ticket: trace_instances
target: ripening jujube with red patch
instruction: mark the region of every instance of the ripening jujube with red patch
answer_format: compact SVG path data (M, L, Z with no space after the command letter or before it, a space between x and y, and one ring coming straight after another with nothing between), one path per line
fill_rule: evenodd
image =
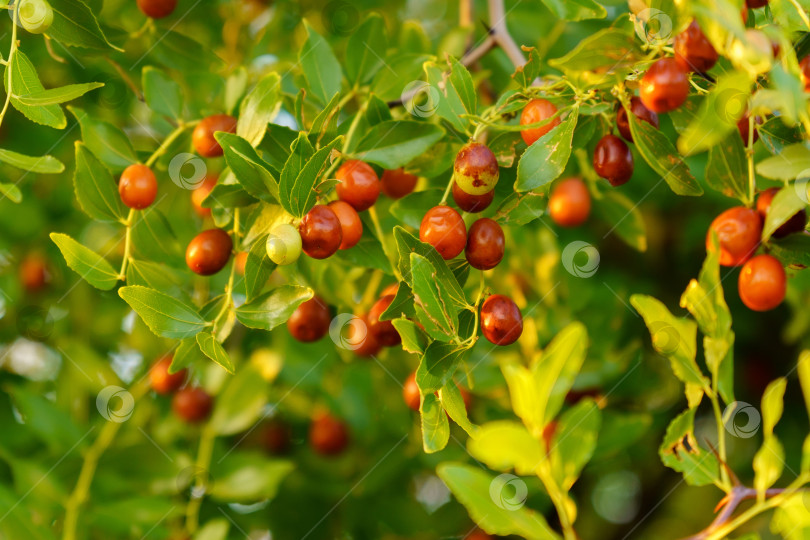
M359 242L363 233L363 227L362 222L356 210L346 202L338 200L330 202L328 206L335 214L340 222L341 230L341 242L339 246L339 250L345 250L351 248Z
M521 312L515 303L511 299L504 295L495 294L488 297L481 307L481 318L480 325L483 336L493 344L503 346L512 344L521 336L523 328L523 320Z
M553 119L541 127L523 129L520 133L525 143L530 146L536 141L555 127L561 123L559 116L553 117L557 111L557 107L549 101L544 99L534 99L529 101L521 112L520 119L520 125L527 125L542 122L554 117Z
M232 238L223 229L209 229L198 234L188 245L185 256L188 267L194 272L203 276L214 275L224 268L230 259L233 246Z
M704 73L713 67L718 60L719 56L717 52L699 26L697 21L693 20L686 30L677 35L674 41L675 58L684 70Z
M399 199L413 192L418 181L418 177L405 171L403 168L389 170L384 170L381 179L381 188L383 193L390 198L395 199Z
M381 190L381 183L374 169L366 163L358 160L348 160L339 167L336 173L336 177L339 181L335 188L339 199L349 204L358 212L369 209L376 202Z
M451 193L455 202L459 208L466 212L473 213L479 213L486 209L492 202L494 198L494 189L481 195L474 195L467 193L460 188L456 182L453 182Z
M772 237L781 238L791 234L803 231L807 223L807 213L805 209L801 209L772 233ZM764 222L774 197L780 190L781 188L773 187L765 190L758 195L756 204L756 208L761 217Z
M236 130L237 120L232 116L225 114L215 114L207 117L201 120L195 127L192 134L192 141L194 148L199 155L203 157L217 157L223 155L223 149L213 135L217 132L225 132L234 133Z
M154 201L156 197L158 188L156 177L150 168L144 165L138 164L133 164L126 168L121 175L118 186L120 196L123 203L130 208L135 209L143 209L149 207Z
M743 207L733 207L723 212L714 219L709 228L706 238L706 251L713 251L712 232L716 232L720 250L719 261L722 266L739 266L749 259L754 253L759 245L762 228L762 221L757 211Z
M332 208L325 205L315 205L304 217L299 225L299 230L302 248L307 255L315 259L325 259L337 252L342 243L342 228L340 220Z
M421 241L432 245L445 260L453 259L462 252L466 244L467 236L466 225L458 212L448 206L440 205L431 209L426 213L421 222L419 236Z
M505 237L502 228L494 220L487 218L481 218L474 222L469 231L465 251L466 258L472 267L481 270L489 270L498 265L503 258L505 250Z
M499 166L495 155L486 145L476 142L470 142L459 150L454 163L453 179L460 189L465 192L472 195L482 195L493 190L499 180Z
M375 338L380 345L390 347L401 343L401 337L393 325L392 320L381 321L380 316L390 305L394 299L394 295L386 295L377 300L370 310L368 316L368 330Z
M172 362L172 354L161 358L154 363L150 369L149 374L150 383L151 387L156 393L164 395L174 392L181 388L185 381L187 376L187 370L183 369L179 370L174 373L168 373Z
M633 96L630 101L630 107L631 111L638 120L644 121L651 125L657 129L659 126L659 119L657 114L646 107L638 96ZM616 125L619 132L624 139L629 142L634 142L629 124L628 113L625 107L620 106L617 112L616 119Z
M137 0L137 4L142 13L147 16L154 19L163 18L172 14L176 7L177 0Z
M328 332L332 317L328 306L320 297L315 296L299 305L292 313L286 324L288 330L292 337L301 342L307 343L319 340L325 336Z
M562 180L554 185L549 196L548 211L551 218L556 224L565 227L575 227L581 225L587 220L591 210L591 197L587 187L580 178L573 177Z
M672 111L682 105L688 96L690 86L687 72L675 59L666 57L660 59L651 65L641 81L639 91L640 98L645 106L653 112L660 113Z
M599 176L608 180L611 185L615 187L621 186L631 178L634 168L634 163L632 154L629 148L625 142L617 136L609 134L602 137L595 148L593 160L594 169Z
M746 306L755 311L767 311L775 308L783 301L786 291L786 274L780 261L771 255L759 255L747 261L742 267L738 280L738 291L741 299Z
M319 413L313 419L309 431L309 441L314 451L325 456L333 456L342 453L348 445L349 441L349 431L348 427L344 421L328 413Z
M208 418L213 408L213 397L203 389L198 387L189 386L180 389L175 393L172 399L172 409L177 416L188 423L198 423Z

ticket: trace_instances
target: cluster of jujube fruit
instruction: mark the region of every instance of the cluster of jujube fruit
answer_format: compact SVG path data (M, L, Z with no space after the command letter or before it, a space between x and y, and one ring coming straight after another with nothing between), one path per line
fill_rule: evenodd
M208 418L213 407L213 397L202 388L191 384L187 384L188 374L185 368L172 373L170 371L172 356L168 355L157 360L149 370L149 380L151 387L158 395L172 395L172 409L179 418L190 423L198 423Z

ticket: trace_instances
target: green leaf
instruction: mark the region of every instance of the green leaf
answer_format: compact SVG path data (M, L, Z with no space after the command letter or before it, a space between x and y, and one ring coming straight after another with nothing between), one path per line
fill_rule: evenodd
M810 266L810 236L802 234L791 234L784 238L780 239L771 238L769 244L770 250L770 254L777 258L785 265L797 265Z
M631 304L642 316L650 332L654 349L669 359L674 373L682 382L705 388L709 387L708 381L702 373L695 360L696 352L697 323L689 319L676 317L670 313L663 303L653 297L636 294L630 298Z
M196 336L196 340L199 347L203 354L220 366L230 374L234 374L234 366L229 356L220 343L219 343L214 335L208 332L199 332Z
M460 390L455 381L451 380L439 391L439 397L441 404L448 416L466 432L471 437L476 437L478 427L471 423L468 416L464 400Z
M810 416L810 350L805 350L800 353L797 368L799 379L803 394L809 418Z
M340 110L339 106L340 102L340 94L336 93L325 107L313 120L309 132L309 138L314 144L316 148L320 148L324 141L332 141L337 134L337 120L339 116Z
M250 206L256 203L257 199L252 196L238 183L224 183L220 181L214 187L200 205L205 208L223 208L227 209L235 207L243 207ZM231 180L235 180L235 176L231 176Z
M239 112L236 134L248 141L249 145L256 146L263 140L268 123L274 120L281 108L281 78L277 73L272 72L261 79L242 101Z
M748 199L748 188L747 163L744 146L737 130L736 129L723 140L710 147L705 173L705 178L709 186L729 197L735 198L745 203Z
M408 319L402 318L397 318L392 320L392 324L400 335L402 340L402 349L413 354L423 355L428 344L428 339L424 332L420 329L416 323Z
M304 24L307 34L307 39L299 53L299 61L310 90L325 105L331 96L340 91L341 87L342 75L340 64L334 54L328 42L304 20Z
M16 96L21 96L38 93L45 90L38 76L33 63L18 48L10 58L4 72L3 82L5 90L9 91L8 85L9 71L11 69L11 88L12 94L11 105L30 120L36 123L59 129L66 127L67 121L63 111L59 105L31 106L22 103Z
M698 280L692 279L681 297L680 306L689 310L695 318L702 332L709 336L719 338L728 335L731 329L731 316L723 294L719 263L719 249L708 252L700 273Z
M437 474L459 501L464 505L473 521L482 529L488 533L503 536L516 535L532 540L561 540L560 536L551 529L542 515L522 506L528 493L524 481L514 477L502 477L494 478L476 466L450 462L444 462L437 467ZM498 498L497 505L493 495Z
M574 49L562 57L549 60L548 65L573 74L593 71L590 82L595 83L608 82L614 79L608 75L618 78L622 78L633 70L636 62L641 59L641 52L636 42L636 37L632 31L618 28L606 28L595 33L581 41Z
M784 469L785 461L785 457L784 448L780 441L773 435L765 436L762 446L755 455L753 461L753 467L755 475L754 480L754 487L761 496L764 496L765 491L776 483L781 476Z
M461 361L463 354L467 351L456 344L439 341L433 341L426 348L416 373L416 382L423 395L431 394L438 391L451 381L452 377Z
M75 144L75 156L76 166L74 174L74 187L76 195L81 207L89 217L99 220L112 220L116 221L125 219L127 211L121 199L114 179L108 170L89 150L85 145L78 141Z
M781 418L784 411L784 396L786 389L787 382L785 378L778 378L770 383L767 387L763 395L762 402L762 421L763 433L765 437L771 436L776 425Z
M245 326L269 331L287 321L295 309L303 302L313 297L313 292L310 288L288 285L284 285L270 291L241 306L235 310L237 319Z
M95 287L102 290L109 290L115 287L119 279L118 272L101 256L78 242L67 235L59 233L51 233L50 238L59 248L69 267L83 279Z
M128 303L155 335L169 338L180 339L194 336L203 330L207 325L205 321L195 309L161 292L141 286L123 286L118 291L119 296Z
M610 188L602 191L600 198L595 198L594 205L597 213L612 226L611 231L616 233L626 244L640 252L645 252L647 248L647 233L643 215L639 209L639 205L623 194L614 189Z
M281 172L291 152L290 147L299 135L299 132L284 126L277 125L272 123L267 125L264 137L257 148L261 151L263 159L277 172Z
M752 81L750 75L744 71L738 70L720 76L715 87L704 99L695 117L677 141L677 147L683 155L687 156L696 154L711 148L728 139L730 134L740 140L736 124L745 112L749 100Z
M444 341L450 341L456 337L458 321L458 310L449 292L437 278L437 271L427 259L417 253L411 253L410 258L412 276L411 278L417 315L425 330L431 337Z
M773 116L758 127L759 138L772 154L777 154L782 152L785 147L803 141L803 135L802 130L797 127L787 127L780 116Z
M283 480L295 467L292 461L284 460L269 460L261 454L248 454L236 452L222 463L222 469L214 469L214 480L210 488L210 494L213 499L224 502L247 504L270 500L275 497ZM200 537L198 532L195 538Z
M338 259L347 263L351 266L371 268L380 270L389 275L393 274L391 264L384 251L382 245L378 239L366 232L358 243L350 249L346 250L340 250L335 254Z
M222 147L226 162L239 183L248 194L260 200L273 203L279 200L279 185L264 161L260 158L255 150L248 141L238 135L224 132L217 132L215 137Z
M149 108L156 113L176 120L182 118L183 106L183 95L179 84L172 79L166 72L152 66L146 66L142 72L142 84L144 97Z
M136 253L146 259L163 261L173 266L186 268L184 257L184 250L172 229L166 217L156 209L152 208L147 211L136 213L137 218L132 230L132 244Z
M541 419L541 424L534 427L543 427L553 420L562 407L565 397L570 390L584 362L588 343L588 335L585 326L578 322L573 322L562 329L553 339L543 352L541 357L533 362L531 369L536 386L538 408L537 412Z
M152 57L161 65L183 71L196 72L208 70L212 73L216 73L223 64L222 60L211 51L209 47L192 38L172 30L160 29L159 36L154 34L154 44L148 53Z
M19 188L16 184L6 183L0 183L0 195L7 198L13 202L18 203L22 201L22 194Z
M210 520L202 526L200 528L195 535L195 540L226 540L230 527L230 522L224 518Z
M333 141L313 154L308 158L294 178L289 174L284 174L287 170L287 163L279 184L279 195L282 206L295 217L303 217L315 205L317 193L314 189L329 163L332 152L341 142L343 138L338 138ZM291 156L289 160L297 160L300 156Z
M398 269L406 282L412 289L413 285L410 254L416 253L427 259L435 269L438 280L442 282L447 289L448 294L452 297L457 306L464 307L468 305L465 295L456 278L436 250L430 245L420 241L401 227L397 226L394 229L394 236L396 241L398 254Z
M420 407L422 432L423 436L423 449L428 454L437 452L445 448L449 440L450 433L449 422L444 410L437 396L433 392L423 395L422 403Z
M113 45L108 41L91 9L85 4L79 0L50 0L49 2L53 10L53 22L47 32L47 36L65 45L85 48L104 49L111 48L123 52L123 50Z
M477 108L477 96L474 83L471 75L465 66L456 59L448 59L451 67L450 72L449 81L458 97L461 103L468 114L476 114Z
M85 437L88 433L77 426L72 416L60 408L53 402L30 390L17 385L3 387L12 398L15 406L29 430L43 441L52 452L62 455L69 451L73 452L86 446L89 441Z
M536 78L540 75L542 60L539 53L535 47L525 49L529 57L526 63L522 66L518 66L512 76L522 88L526 88L530 87Z
M543 2L550 11L557 17L564 20L577 21L588 19L601 19L606 17L607 13L604 7L592 0L543 0Z
M96 157L115 173L120 173L126 166L139 162L126 135L118 128L109 123L92 118L84 110L74 107L68 107L69 111L75 116L80 125L83 141Z
M185 294L181 288L186 278L181 272L164 264L136 259L130 259L127 269L126 276L126 284L131 285L140 285L159 290L173 296L181 296Z
M579 402L561 416L552 444L551 453L552 471L565 491L569 491L579 477L583 468L590 460L597 446L597 441L601 424L601 411L594 401L590 399L586 399Z
M383 60L388 44L384 19L376 13L371 13L353 33L349 38L346 50L345 70L348 81L353 84L362 85L368 82L385 64Z
M389 212L396 218L405 225L415 229L419 229L422 219L427 211L438 204L442 196L442 189L430 189L411 193L400 199L394 201L389 208Z
M628 118L635 145L638 152L654 171L662 177L676 195L697 196L703 194L703 189L697 182L675 148L664 133L646 122L638 120L635 115L629 114Z
M521 192L530 191L548 184L560 176L563 172L571 154L573 134L577 123L578 109L574 107L566 118L559 124L535 142L523 153L518 164L517 177L515 184L515 190Z
M720 465L714 454L705 450L699 446L694 433L694 419L697 408L690 408L676 417L669 425L659 450L659 454L664 465L678 472L682 473L687 484L694 486L701 486L719 483L720 471Z
M762 241L767 242L775 231L797 213L805 209L807 203L800 198L794 185L779 190L773 198L767 213L762 232Z
M51 89L43 90L25 95L16 96L19 103L33 107L50 105L63 103L77 98L94 89L104 86L104 83L96 82L87 83L73 84Z
M772 533L780 535L787 540L806 540L810 534L810 513L807 508L808 502L808 498L806 490L801 490L781 501L774 511L770 526ZM761 540L757 537L752 539L745 538L739 540Z
M261 292L277 265L271 261L267 255L266 246L267 234L256 240L250 248L246 261L244 278L246 290L246 295L247 303L251 301Z
M506 472L514 470L516 475L529 476L534 475L536 469L546 458L546 452L537 439L520 423L510 420L500 420L487 423L479 427L476 438L469 439L467 443L468 450L473 458L484 463L490 468L502 472Z
M374 163L386 169L395 169L403 166L427 150L444 136L444 132L440 127L429 123L405 120L392 120L382 122L374 126L360 141L352 158Z
M802 142L784 147L780 154L758 161L756 168L757 173L767 178L778 180L787 181L795 179L801 174L810 169L810 150Z
M65 167L62 162L50 155L38 156L30 156L18 153L10 150L0 149L0 161L7 164L26 171L44 174L57 174L63 172Z
M385 101L399 100L407 90L418 87L423 89L428 85L423 81L419 81L423 75L423 65L430 57L423 54L407 53L395 55L386 58L386 63L392 68L378 71L371 82L371 90L381 99Z
M194 362L202 357L199 345L195 336L181 340L174 352L172 356L172 361L169 367L168 372L172 374L192 366Z

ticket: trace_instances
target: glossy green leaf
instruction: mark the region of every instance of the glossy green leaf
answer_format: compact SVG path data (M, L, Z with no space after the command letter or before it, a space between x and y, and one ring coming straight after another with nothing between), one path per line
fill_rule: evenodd
M762 230L762 240L767 241L775 231L797 213L803 210L807 207L807 203L799 197L798 189L794 189L794 186L789 186L778 191L771 201Z
M57 174L63 172L65 167L63 163L51 155L37 156L30 156L4 149L0 149L0 161L7 164L26 171L43 174Z
M412 287L414 295L417 316L428 334L435 339L446 341L454 339L457 330L458 318L458 311L449 292L437 278L437 272L428 260L417 253L411 253L410 258L412 277Z
M267 125L265 134L261 142L257 148L261 153L264 160L277 172L281 172L291 152L290 147L299 135L299 132L284 126L277 125L272 123Z
M221 469L215 469L210 494L213 499L224 502L248 504L273 499L279 491L282 481L296 468L291 460L269 460L260 454L245 454L236 452L224 461Z
M403 350L413 354L423 355L428 345L428 339L424 332L420 329L416 323L408 319L402 318L396 318L391 321L394 327L401 337Z
M457 306L462 307L468 304L464 293L457 280L437 251L431 245L421 242L403 228L398 226L393 229L398 253L398 268L405 281L409 286L413 286L410 257L411 253L416 253L427 259L436 271L437 278L448 288L448 292Z
M735 198L745 203L748 201L748 176L746 155L742 140L735 128L725 139L709 148L709 155L705 173L706 182L714 189L729 197Z
M240 106L236 134L244 139L252 146L256 146L263 140L267 126L275 119L281 107L281 78L277 73L272 72L261 79L242 101Z
M571 154L573 133L577 123L578 110L575 106L562 122L536 141L523 153L518 164L517 177L515 184L515 190L521 192L530 191L548 184L560 176L563 172Z
M53 10L53 23L46 33L49 37L65 45L87 48L100 49L115 49L119 51L123 50L111 44L104 34L92 10L84 3L79 0L50 0L49 3Z
M322 103L326 104L330 97L341 90L342 73L340 65L328 42L305 21L304 25L307 33L307 39L299 53L299 62L306 78L310 90Z
M527 62L523 66L518 66L512 76L524 89L531 86L536 78L540 75L540 71L542 66L542 60L539 53L535 47L532 47L527 50L528 58Z
M466 406L463 397L459 388L454 381L450 380L439 392L439 397L441 405L444 409L449 417L465 431L471 438L476 438L478 427L473 424L468 417Z
M610 80L609 75L621 77L632 70L636 61L640 60L641 52L636 42L636 36L632 31L618 28L607 28L598 31L583 40L567 54L559 58L548 60L549 65L569 73L594 72L598 77L592 82ZM555 2L560 5L566 2Z
M276 288L235 309L237 319L245 326L269 331L287 321L292 313L299 305L313 296L313 291L309 288L290 285L285 285Z
M606 17L607 12L603 6L592 0L542 0L547 8L559 18L564 20L577 21L588 19L601 19Z
M247 193L256 198L268 202L276 202L279 197L279 188L278 183L266 164L260 157L248 141L238 135L224 132L217 132L215 137L222 147L226 161L237 180Z
M375 125L360 141L352 157L376 164L386 169L395 169L403 166L424 152L443 137L444 131L439 127L430 123L402 120L391 120Z
M517 475L530 476L535 474L535 470L546 458L546 452L537 439L520 423L510 420L500 420L487 423L479 427L476 438L468 441L467 445L469 453L477 460L482 462L494 470L504 472L514 471Z
M766 490L773 486L781 476L785 465L785 454L783 444L773 435L766 435L762 446L755 455L753 460L754 478L754 487L759 494L764 494Z
M690 408L676 417L669 425L659 450L659 454L664 464L674 470L683 474L686 484L694 486L702 486L720 482L720 465L714 454L700 447L694 433L695 408Z
M22 193L19 188L16 184L6 183L0 183L0 201L3 198L7 198L13 202L18 203L22 201Z
M787 181L795 179L801 175L804 177L810 176L810 150L802 142L784 147L780 154L758 161L756 165L756 172L764 177L778 180Z
M104 86L104 83L96 82L86 83L72 84L64 86L40 91L24 95L16 96L19 103L32 107L52 105L71 101L94 89Z
M126 135L118 128L109 123L93 118L81 109L74 107L68 107L69 111L75 116L80 125L83 142L93 153L99 159L114 173L120 173L126 166L139 162Z
M445 448L449 440L450 430L448 418L437 396L431 392L423 396L422 402L420 408L424 451L429 454L437 452Z
M33 122L62 130L68 124L63 111L59 105L30 106L20 101L16 96L23 96L37 93L46 90L39 79L34 65L23 52L17 49L11 57L4 71L3 81L6 92L8 92L9 69L11 72L11 86L12 92L11 105Z
M196 335L197 343L202 353L229 373L234 374L234 366L228 354L213 334L206 332L201 332Z
M109 171L89 150L85 145L77 141L75 145L75 154L74 189L80 205L87 215L94 219L103 220L122 220L126 218L127 212L119 194L116 183Z
M551 453L552 471L566 491L570 489L579 477L583 468L590 460L596 448L601 424L601 411L593 400L585 398L561 415L556 431L552 440Z
M261 292L277 265L271 261L267 255L266 246L266 242L267 236L262 236L254 242L249 251L245 265L244 281L246 290L247 302L251 301Z
M51 233L50 238L59 248L68 266L83 279L95 287L102 290L109 290L115 287L119 278L118 272L100 255L81 244L67 235L59 233Z
M151 208L146 211L136 213L136 219L131 233L132 237L132 243L135 253L145 259L163 261L173 266L185 268L185 261L184 257L185 245L181 245L166 217L158 209Z
M156 113L174 119L181 119L183 110L183 98L182 91L178 83L171 78L166 72L152 66L146 66L142 72L142 81L144 97L149 108Z
M137 313L152 332L159 336L170 338L181 339L194 336L200 332L206 327L206 323L196 309L183 303L178 300L159 291L140 286L125 286L118 289L118 294Z
M443 193L441 189L427 189L427 190L411 193L393 202L390 207L389 212L401 222L405 225L417 229L420 227L421 221L427 211L438 204L441 199Z
M610 234L615 233L628 245L638 251L643 252L647 251L647 233L645 221L638 204L633 201L625 195L611 188L602 191L601 197L594 201L595 210L607 223L611 225Z
M345 65L346 75L350 83L361 85L366 83L380 70L385 66L384 57L388 42L385 30L385 21L381 16L372 12L351 35L347 44Z
M393 274L390 261L387 257L379 240L366 231L360 241L353 247L347 250L340 250L336 253L335 257L339 260L343 261L351 266L370 268L380 270L389 275Z
M424 355L416 372L416 380L419 388L423 395L431 394L441 389L450 381L461 361L466 350L453 343L448 343L440 341L432 341L425 349Z

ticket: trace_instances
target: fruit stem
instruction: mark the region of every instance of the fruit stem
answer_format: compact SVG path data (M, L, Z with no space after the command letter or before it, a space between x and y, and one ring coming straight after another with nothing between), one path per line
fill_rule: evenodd
M196 461L195 462L195 476L193 490L186 511L186 531L193 535L197 530L199 526L199 514L206 487L206 479L210 466L216 434L210 424L206 424L201 433L200 442Z
M374 229L375 233L381 244L386 257L391 265L396 279L401 282L403 279L394 260L391 256L387 247L376 210L375 206L371 206L368 210Z
M357 128L359 124L360 120L366 112L367 104L364 102L358 110L346 134L342 148L340 153L346 153L351 143Z
M565 500L565 495L556 483L550 470L548 459L544 459L536 472L541 481L544 485L557 512L565 540L578 540L578 538L567 510Z
M711 401L716 423L718 435L718 442L719 446L718 450L721 462L727 463L725 428L719 404L717 388L717 375L715 369L712 375L712 393L708 395ZM726 467L721 465L721 482L724 487L724 491L729 492L732 488Z
M228 283L225 291L226 297L222 307L213 322L213 326L212 331L216 340L217 330L217 326L221 319L228 311L232 307L233 291L236 264L234 255L230 261L230 270ZM234 222L232 230L233 236L232 240L234 246L238 245L240 233L240 208L234 209Z
M124 253L121 267L119 274L118 279L122 281L126 281L126 271L131 255L131 233L133 225L133 221L135 216L135 209L130 209L125 223L126 227L125 236L125 242Z
M83 461L77 482L65 505L66 512L63 530L63 540L75 540L80 508L89 496L89 491L100 457L110 445L124 422L107 420L93 444L88 448L83 457ZM143 377L131 387L129 392L135 402L145 395L149 388L149 377Z
M15 2L13 9L12 18L13 22L12 27L12 32L10 49L7 62L10 67L13 55L17 48L17 26L19 2ZM6 98L1 112L0 110L0 125L2 125L3 120L8 109L13 91L12 80L13 69L7 69L7 87Z
M801 18L805 25L810 29L810 19L807 14L804 8L795 0L789 0L796 10Z
M148 159L145 163L146 167L151 167L159 157L161 157L168 149L171 144L189 127L196 125L197 121L189 123L185 123L180 121L178 125L166 138L163 142Z
M452 173L451 176L439 205L443 205L447 203L446 202L449 196L454 180Z
M746 141L747 146L746 150L748 171L749 188L747 205L751 207L754 203L756 185L754 165L754 152L753 148L754 126L755 117L752 113L749 117L748 141Z
M382 279L383 273L379 270L374 270L371 277L368 282L360 303L360 307L369 306L373 301L376 294L376 291Z

